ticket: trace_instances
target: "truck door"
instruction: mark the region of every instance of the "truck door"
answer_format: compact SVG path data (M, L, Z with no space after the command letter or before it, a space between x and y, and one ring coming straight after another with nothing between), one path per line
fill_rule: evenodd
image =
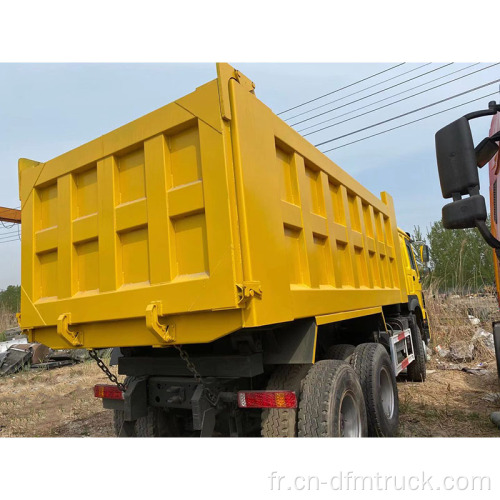
M413 251L410 242L405 238L405 244L407 252L409 262L409 266L406 266L406 270L408 290L408 295L418 295L421 290L420 278Z

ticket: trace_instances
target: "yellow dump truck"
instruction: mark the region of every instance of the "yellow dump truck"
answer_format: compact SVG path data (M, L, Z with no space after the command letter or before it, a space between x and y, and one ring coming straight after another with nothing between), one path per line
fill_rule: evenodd
M380 200L309 143L256 98L252 81L226 63L217 65L218 77L179 100L45 163L23 159L19 161L20 195L22 206L22 290L20 324L31 340L56 348L85 348L97 359L96 349L114 346L119 373L127 376L121 384L98 359L113 384L95 386L95 393L113 413L117 434L126 436L187 435L342 436L395 435L398 423L397 374L405 370L410 381L425 380L424 342L428 339L428 328L418 272L409 236L397 228L392 198L384 191Z

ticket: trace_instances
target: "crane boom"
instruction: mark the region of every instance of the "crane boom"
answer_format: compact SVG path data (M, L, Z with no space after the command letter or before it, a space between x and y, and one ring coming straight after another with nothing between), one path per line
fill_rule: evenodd
M20 224L21 222L21 211L17 209L8 208L0 206L0 221Z

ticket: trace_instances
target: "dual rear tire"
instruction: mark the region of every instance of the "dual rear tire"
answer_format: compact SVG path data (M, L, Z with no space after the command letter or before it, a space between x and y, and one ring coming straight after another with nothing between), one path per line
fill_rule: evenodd
M389 355L382 345L375 343L366 343L357 346L351 357L350 362L359 379L363 392L368 419L368 435L375 437L391 437L397 435L399 424L399 414L398 393L396 379Z
M367 415L361 385L354 371L346 362L339 360L323 360L312 366L304 380L300 401L298 419L298 437L362 437L367 435Z
M147 416L142 417L136 420L133 424L128 426L124 421L123 410L113 410L113 422L115 435L119 437L178 437L182 436L180 427L173 413L164 410L160 408L149 407Z
M313 365L293 365L278 367L270 380L267 388L293 390L297 393L299 404L297 409L274 409L264 410L262 416L262 435L266 437L351 437L373 436L388 437L397 435L399 418L398 394L396 380L389 355L382 345L374 343L366 343L356 347L345 344L329 350L328 354L343 359L325 359Z

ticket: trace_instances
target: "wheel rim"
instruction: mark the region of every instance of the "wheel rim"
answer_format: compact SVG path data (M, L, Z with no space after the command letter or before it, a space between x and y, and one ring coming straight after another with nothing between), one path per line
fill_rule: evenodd
M347 391L343 394L340 406L340 437L361 437L361 417L358 405L354 395L351 391Z
M392 380L386 368L384 366L380 372L380 388L381 398L383 410L387 418L392 418L394 411L394 392L393 387Z

